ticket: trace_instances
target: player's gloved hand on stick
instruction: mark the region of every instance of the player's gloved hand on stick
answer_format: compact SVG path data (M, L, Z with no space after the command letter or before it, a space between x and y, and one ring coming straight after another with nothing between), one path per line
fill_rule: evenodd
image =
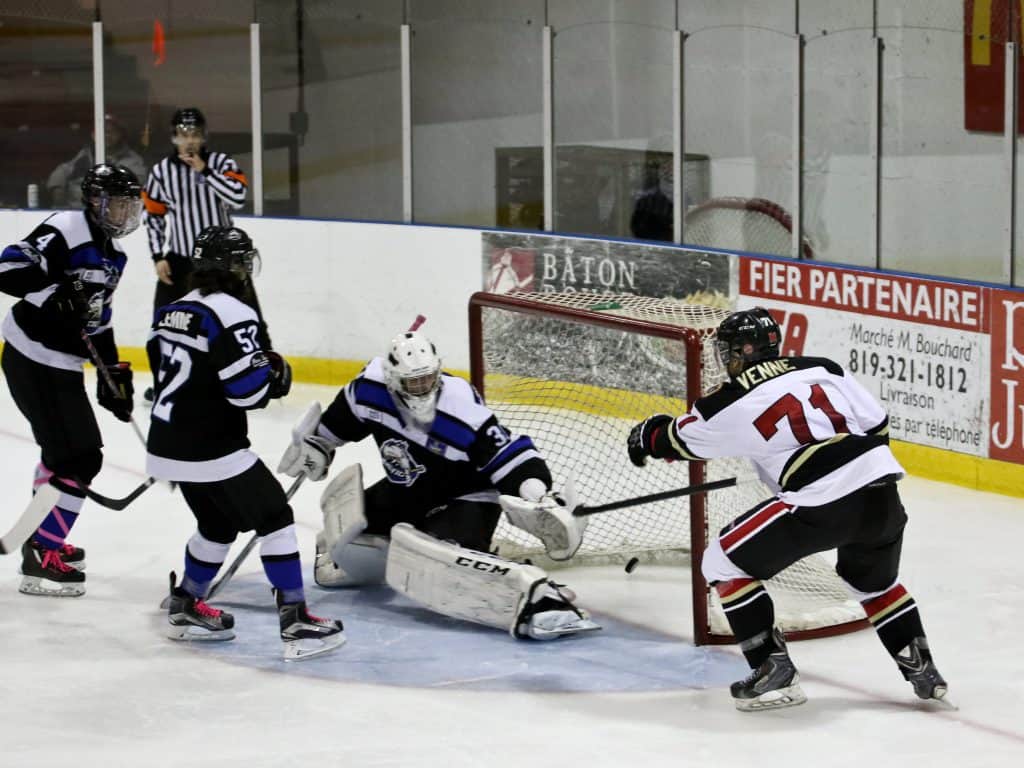
M133 372L130 366L130 362L119 362L106 367L115 386L114 392L102 374L98 375L97 388L97 400L100 405L111 412L120 420L124 422L130 421L133 404L134 387L132 382Z
M321 481L326 475L335 455L335 447L328 439L313 435L308 435L298 444L294 443L288 446L276 470L291 477L297 477L304 472L310 481Z
M269 394L270 398L275 399L285 397L290 391L292 383L292 371L288 362L278 353L272 350L265 352L271 368L271 375L269 387Z
M674 420L672 416L665 414L656 414L639 423L632 428L627 440L627 448L630 460L636 467L644 467L647 457L654 457L654 439L661 430L669 428Z
M81 330L89 320L91 315L89 303L86 297L83 283L78 279L59 283L56 288L43 305L53 314L57 323L72 331Z

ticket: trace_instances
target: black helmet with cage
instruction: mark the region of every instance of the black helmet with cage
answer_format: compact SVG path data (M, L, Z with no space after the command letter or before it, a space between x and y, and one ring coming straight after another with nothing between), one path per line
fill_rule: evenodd
M258 274L260 263L260 255L246 231L236 227L211 226L202 230L196 239L192 254L192 287L197 288L205 295L219 289L240 298L247 296L252 274Z
M200 133L205 136L206 128L206 118L198 107L184 107L176 110L171 119L170 124L171 134L181 131L195 131Z
M207 134L207 127L206 120L202 112L196 107L177 108L170 122L171 141L182 153L199 153L206 142Z
M752 309L734 312L722 321L717 330L716 343L720 359L730 375L736 377L750 364L762 360L779 357L782 336L780 327L768 311L762 307L756 307Z
M109 238L121 238L133 232L140 224L143 204L141 196L142 187L134 173L126 167L114 164L102 163L93 166L84 177L81 185L82 201L88 216Z

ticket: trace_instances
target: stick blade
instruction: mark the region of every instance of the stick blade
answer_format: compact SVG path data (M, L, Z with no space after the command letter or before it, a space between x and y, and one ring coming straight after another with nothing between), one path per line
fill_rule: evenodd
M11 529L0 538L0 555L7 554L18 550L39 526L60 498L60 491L51 485L45 484L38 489L25 510Z

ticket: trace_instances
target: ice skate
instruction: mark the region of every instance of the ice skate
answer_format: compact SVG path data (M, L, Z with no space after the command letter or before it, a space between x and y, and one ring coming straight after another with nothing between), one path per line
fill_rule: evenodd
M806 702L806 697L799 685L799 675L787 652L784 637L776 627L773 631L773 637L778 650L774 651L764 662L745 679L732 684L730 689L737 709L741 711L757 711L795 706Z
M279 592L277 596L281 636L284 647L284 657L286 661L305 660L331 651L346 643L342 621L314 616L308 612L305 602L282 604Z
M576 596L572 591L551 581L539 581L532 589L525 608L521 611L513 635L518 638L529 637L538 640L552 640L563 636L600 630L601 626L592 620L587 612L576 607L572 602Z
M234 639L234 619L232 614L213 608L176 585L176 576L173 571L170 575L170 601L168 612L169 629L167 635L169 639L188 641L224 641Z
M948 685L937 669L932 659L926 637L913 638L909 645L895 657L898 666L905 679L912 684L915 694L923 700L941 701L951 707L956 708L952 703L946 699L948 692Z
M85 550L65 542L61 547L56 550L63 563L77 570L82 571L86 571L85 554ZM41 551L46 549L34 539L30 539L27 543L28 546Z
M62 551L45 549L31 539L22 546L23 560L21 570L23 577L18 590L24 594L44 596L67 597L76 597L85 594L85 574L71 565L62 558Z

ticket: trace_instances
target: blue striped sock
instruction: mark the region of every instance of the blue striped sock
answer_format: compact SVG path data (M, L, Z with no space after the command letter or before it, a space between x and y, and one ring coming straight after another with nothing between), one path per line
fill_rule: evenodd
M300 556L297 552L277 555L261 555L262 564L268 579L280 595L280 602L285 604L305 602Z
M52 550L61 549L70 530L74 525L79 515L75 512L56 506L54 506L37 530L33 538L44 548Z
M205 562L194 557L186 545L185 560L185 571L181 586L185 591L197 598L205 597L211 583L223 563Z

